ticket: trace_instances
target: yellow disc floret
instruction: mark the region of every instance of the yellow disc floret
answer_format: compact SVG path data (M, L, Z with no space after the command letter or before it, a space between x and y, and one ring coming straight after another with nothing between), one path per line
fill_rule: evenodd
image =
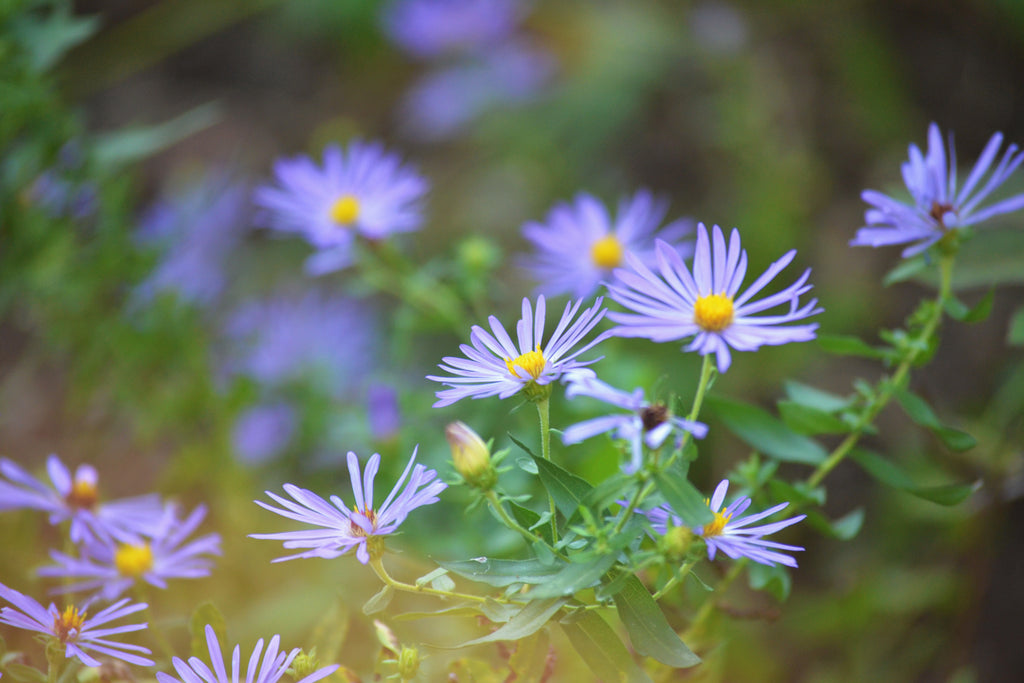
M723 531L726 525L731 519L731 515L726 515L721 512L714 512L714 520L710 523L704 526L702 531L701 536L707 538L707 537L720 535Z
M63 613L58 614L54 618L53 632L64 644L71 640L75 640L81 632L87 613L79 613L76 607L72 606L67 606Z
M140 577L151 569L153 565L153 554L149 543L141 544L123 544L115 553L114 563L118 571L122 576L136 578Z
M733 322L734 310L732 299L724 294L711 294L698 297L694 305L694 322L705 331L714 332L720 332L728 327Z
M591 248L591 257L593 264L599 268L608 270L620 266L622 262L624 254L624 248L615 235L609 234L595 242Z
M341 226L349 226L356 222L360 213L360 204L358 199L354 195L346 194L340 197L332 204L329 212L331 220Z
M372 508L368 508L361 511L357 506L353 506L353 515L357 514L363 516L371 525L371 532L376 530L377 526L377 514ZM368 536L368 532L350 517L350 530L353 536L357 536L364 537Z
M72 484L72 488L68 493L65 499L68 505L72 507L86 509L92 509L98 501L99 495L97 488L94 482L87 478L82 478L76 477Z
M538 378L545 368L546 362L538 344L535 350L523 354L514 359L506 358L505 360L508 371L514 376L521 379L514 368L518 367L527 371L534 379Z

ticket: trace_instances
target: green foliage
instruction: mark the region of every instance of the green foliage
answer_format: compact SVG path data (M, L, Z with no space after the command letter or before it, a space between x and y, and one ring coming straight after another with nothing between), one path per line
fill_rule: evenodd
M710 523L714 520L714 516L705 501L705 497L686 479L686 472L674 467L673 469L656 473L654 477L658 492L664 497L671 507L688 526L697 527Z
M901 490L928 501L946 506L957 505L962 502L980 487L980 481L972 484L954 484L931 486L923 486L918 484L892 461L872 451L860 448L851 453L851 458L875 479L887 485Z
M972 449L977 443L975 438L964 432L944 425L924 399L904 389L895 389L895 396L900 405L911 419L916 423L927 428L940 438L946 446L956 451L963 451Z
M734 400L711 396L706 401L709 410L724 423L736 435L754 449L768 456L781 461L808 464L819 464L825 460L827 453L820 445L795 431L760 408Z
M624 683L651 683L650 677L635 663L621 640L607 623L595 610L579 610L560 621L560 626L574 647L595 675L607 681L609 675L615 675L617 681Z
M485 643L500 641L520 640L529 637L547 624L550 619L567 603L565 598L548 598L550 599L534 600L528 603L499 628L487 635L466 642L454 647L462 648Z
M615 594L614 599L619 616L627 630L634 648L640 654L651 657L669 666L677 668L688 668L700 663L701 659L687 647L667 621L658 605L635 575L629 575L620 591Z

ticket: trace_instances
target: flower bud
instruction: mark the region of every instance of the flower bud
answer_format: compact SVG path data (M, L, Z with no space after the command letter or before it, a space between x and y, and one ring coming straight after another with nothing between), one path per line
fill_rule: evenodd
M417 674L420 663L420 656L417 649L403 646L398 658L398 672L402 681L410 680Z
M303 650L296 656L287 672L291 676L297 680L301 679L316 672L321 668L317 656L315 647L308 652Z
M449 424L446 428L446 437L452 450L453 463L456 470L468 484L484 491L490 490L496 484L497 476L491 462L491 455L487 444L481 439L479 435L463 422L459 421Z
M691 529L685 526L669 526L659 544L662 550L668 558L675 560L681 560L685 558L694 539L695 535Z

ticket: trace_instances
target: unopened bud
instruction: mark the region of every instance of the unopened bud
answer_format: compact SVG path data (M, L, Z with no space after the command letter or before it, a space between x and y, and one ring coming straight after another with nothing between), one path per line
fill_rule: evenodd
M297 680L300 680L314 673L320 669L319 661L316 654L316 649L314 646L309 652L301 651L293 660L287 672L291 676Z
M666 531L665 535L661 539L660 545L666 556L675 560L681 560L686 556L693 541L695 536L692 530L685 526L670 526Z
M446 437L452 450L453 463L456 470L468 484L484 491L492 490L497 480L497 475L491 463L491 455L487 444L481 439L479 435L463 422L459 421L449 424L446 428Z
M417 674L420 663L420 656L417 649L403 646L398 658L398 671L400 678L404 681L412 679Z

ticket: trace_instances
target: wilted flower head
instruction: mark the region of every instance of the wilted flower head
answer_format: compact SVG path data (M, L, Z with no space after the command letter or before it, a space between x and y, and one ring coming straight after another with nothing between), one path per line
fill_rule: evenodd
M459 346L466 358L445 357L439 367L454 376L430 376L426 377L452 388L439 391L434 407L447 406L461 399L495 396L504 399L524 390L530 391L548 385L570 370L588 365L596 360L578 362L577 357L607 337L609 333L602 333L587 343L575 348L600 321L607 311L601 307L602 299L598 298L592 307L584 310L576 321L571 323L583 302L568 303L556 328L542 348L544 334L546 307L544 295L537 299L536 313L527 297L522 300L522 316L517 325L518 347L512 340L499 320L494 315L488 318L493 335L479 326L473 326L470 337L472 344Z
M59 587L55 592L96 591L96 596L112 601L141 580L165 590L167 579L204 577L209 575L212 564L211 555L220 555L220 537L216 534L210 534L188 541L189 537L205 516L206 508L200 505L184 520L178 519L177 505L167 504L162 522L152 535L139 535L129 539L118 540L100 536L86 539L80 548L80 557L75 557L56 551L50 553L56 565L41 568L38 573L42 576L57 577L79 581Z
M787 325L821 312L814 298L800 307L799 298L813 287L807 284L809 269L793 284L758 301L751 301L795 256L795 250L786 253L741 294L740 289L747 269L747 253L741 249L738 230L733 229L727 248L723 233L717 225L713 227L713 247L704 224L699 224L692 274L674 248L661 240L657 241L657 275L636 257L626 257L632 271L618 268L614 273L616 280L608 286L611 298L634 313L610 312L608 318L620 324L612 333L624 337L642 337L661 342L695 337L685 349L705 355L715 352L719 372L726 372L731 362L730 348L742 351L753 351L764 345L777 345L814 339L817 324ZM754 314L787 305L789 311L759 317Z
M866 226L859 229L850 245L875 247L911 243L902 253L905 258L921 252L953 231L969 227L995 216L1024 208L1024 192L983 208L980 204L1005 182L1024 160L1024 153L1014 144L1009 145L999 162L991 169L1004 139L1001 133L994 133L961 188L957 189L957 169L955 148L950 134L948 156L938 126L932 122L928 134L928 151L926 156L914 143L909 146L909 160L902 165L903 179L913 199L912 205L901 202L874 190L863 191L862 198L873 207L865 212ZM981 181L992 169L986 182Z
M415 463L416 450L400 478L379 509L373 506L374 479L379 469L381 455L373 453L361 475L357 455L350 451L347 458L355 505L351 509L336 495L330 496L330 503L311 491L289 484L283 486L292 501L266 490L267 495L282 507L278 507L259 501L254 501L260 506L282 516L321 528L317 529L266 534L249 534L252 538L282 540L286 549L307 548L303 552L278 558L274 562L300 558L336 558L355 547L357 559L364 564L369 562L371 554L379 551L379 542L386 536L393 534L413 509L439 501L437 495L448 486L438 479L436 471Z
M99 611L92 616L72 605L60 612L52 603L46 608L33 599L0 583L0 597L15 607L0 608L0 622L22 629L41 633L63 645L66 658L76 657L86 666L97 667L102 664L90 652L107 655L139 666L152 666L155 662L132 652L150 654L150 650L145 647L109 640L108 636L147 629L147 623L98 628L123 617L145 609L148 605L144 603L128 604L128 599L121 600Z
M156 676L158 683L239 683L241 672L240 646L236 645L233 649L230 672L226 668L218 639L212 626L206 625L204 630L212 669L204 662L197 657L191 657L187 662L177 657L172 658L172 663L180 679L162 672L157 672ZM245 683L276 683L284 676L292 662L300 654L298 647L287 652L279 651L280 635L273 635L264 653L264 640L260 637L249 659L244 679ZM329 675L338 669L339 665L331 665L318 670L300 679L295 683L313 683Z
M80 465L73 475L55 454L47 458L47 471L51 482L49 486L33 476L17 464L7 459L0 459L0 511L24 508L37 509L50 513L49 522L54 525L70 519L70 537L75 544L96 535L126 538L133 534L150 532L158 527L163 516L163 508L158 495L153 494L115 501L100 501L97 470L90 465Z
M545 223L529 222L523 226L523 235L536 247L536 253L524 260L524 264L541 283L539 288L549 295L569 293L576 298L584 298L595 293L602 281L610 277L613 270L624 264L627 255L631 254L647 265L654 265L654 241L656 237L671 243L686 257L692 252L692 245L677 242L693 229L689 220L678 220L660 228L669 204L643 189L630 197L621 199L614 220L602 203L589 194L580 193L572 203L558 203L549 213Z
M628 475L636 472L643 463L643 446L653 449L659 448L670 434L684 432L692 434L695 438L703 438L707 432L707 425L673 416L666 405L645 400L643 388L637 388L631 394L619 390L596 378L593 373L585 370L569 374L565 396L570 399L580 396L586 396L600 400L631 412L625 414L609 415L588 420L572 425L563 430L563 443L575 444L601 433L612 432L615 437L630 443L631 460L622 468Z
M385 29L394 42L416 58L431 58L447 54L471 52L489 47L501 41L512 33L518 21L523 3L519 0L395 0L387 5L383 16Z
M274 167L276 184L259 187L254 196L256 204L264 210L257 218L267 227L282 231L299 233L319 251L307 261L307 270L312 274L321 274L342 268L350 264L352 243L357 235L369 240L382 240L395 233L409 232L418 228L422 220L420 203L429 186L424 178L402 162L398 155L386 152L382 145L375 143L351 142L344 151L339 145L330 145L323 151L323 166L319 167L307 156L278 160Z

